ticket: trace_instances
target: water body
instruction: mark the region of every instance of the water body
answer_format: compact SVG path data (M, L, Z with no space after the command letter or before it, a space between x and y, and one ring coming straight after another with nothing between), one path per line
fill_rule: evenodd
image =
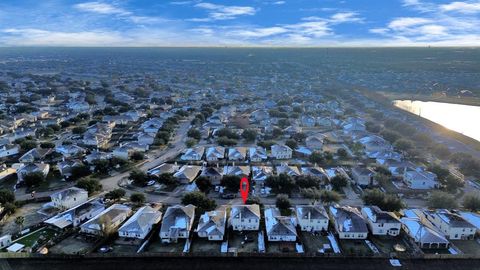
M461 133L478 141L480 141L480 125L478 124L480 120L480 106L474 106L436 102L415 101L409 100L398 100L393 103L397 107L415 114L434 122L454 131Z

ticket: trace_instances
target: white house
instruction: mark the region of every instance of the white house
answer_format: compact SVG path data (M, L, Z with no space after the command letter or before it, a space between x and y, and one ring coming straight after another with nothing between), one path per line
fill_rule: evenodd
M297 222L301 230L310 232L317 231L328 231L329 218L327 213L325 209L322 205L297 205L296 208L296 212Z
M184 165L175 173L173 175L180 183L184 184L188 184L192 182L198 175L200 172L202 167L201 166L189 165Z
M200 161L202 158L204 154L205 148L203 147L198 147L194 148L188 148L181 157L181 160L190 161Z
M446 236L447 239L454 240L469 240L474 239L476 232L476 227L459 215L451 212L445 209L439 209L430 211L425 209L423 212L424 217L429 221Z
M292 157L293 150L289 147L285 145L280 145L276 144L272 146L271 147L271 155L276 159L291 159Z
M28 164L22 164L17 170L18 183L23 182L24 177L29 174L37 172L41 172L45 178L47 176L50 170L50 166L49 164L39 163L30 163Z
M427 249L448 249L450 245L449 241L437 230L433 228L422 223L419 218L409 217L405 217L400 219L402 226L403 230L422 248Z
M253 166L251 167L252 171L252 180L256 182L261 182L265 181L268 177L273 175L273 168L269 166Z
M225 166L223 171L223 175L232 175L237 176L241 178L246 177L248 177L250 173L250 169L249 166Z
M255 204L251 205L233 205L231 209L229 221L230 226L232 226L233 230L238 231L248 231L255 230L255 231L259 229L260 219L261 218L260 209L259 205Z
M53 203L54 207L61 209L69 209L84 203L88 200L88 192L82 188L72 187L67 189L54 193L50 195L52 203Z
M339 238L342 239L366 239L368 235L368 229L365 221L361 215L361 213L355 208L347 206L330 206L329 210L331 216L334 221L334 226Z
M415 169L409 168L404 168L403 181L408 187L412 189L432 189L438 187L437 177L434 173L427 171L420 167Z
M401 223L397 217L393 213L387 212L382 210L376 206L364 206L361 211L362 215L367 222L368 226L370 230L373 235L383 235L396 236L400 234L401 228Z
M278 242L279 241L292 242L296 241L297 236L296 227L296 220L294 217L282 216L279 210L275 207L269 207L264 210L266 231L268 241Z
M146 237L152 229L154 225L161 221L162 213L156 210L149 206L142 207L121 226L118 231L118 235L121 237L130 238L145 239Z
M105 210L105 206L101 200L102 199L94 198L82 204L58 214L47 220L43 222L62 229L71 225L75 228L84 222L96 216Z
M324 137L322 136L317 135L315 136L310 136L306 138L306 145L309 149L316 150L322 150L322 149L324 142Z
M301 173L297 166L290 166L287 164L281 164L281 165L276 167L276 169L277 175L284 174L286 174L293 177L302 175L301 174Z
M213 211L207 212L200 216L199 223L196 230L198 236L202 238L206 238L211 241L223 241L225 234L225 230L227 218L226 217L226 212L224 208L218 209Z
M12 242L12 238L11 235L7 234L8 235L4 235L0 237L0 249L6 248L6 247L10 246Z
M0 158L2 158L15 155L19 153L20 147L16 144L7 144L0 147Z
M130 216L132 211L131 208L125 205L118 204L114 204L103 211L99 214L80 226L80 232L90 234L101 236L105 236L111 234L116 231L119 226Z
M225 158L225 148L220 146L215 146L217 147L209 147L207 148L205 153L206 159L206 161L217 161Z
M259 147L250 147L249 150L249 160L252 162L261 162L267 159L268 158L267 153L265 148Z
M164 215L160 231L160 238L163 243L169 243L176 242L180 239L188 239L192 228L195 215L195 206L191 205L183 206L177 205L175 206L168 207Z
M234 148L229 148L228 151L228 160L233 161L244 161L246 158L247 147L236 147Z
M356 184L363 188L365 188L369 186L376 185L374 178L375 172L372 170L368 168L362 167L354 167L351 172L352 172L352 177Z

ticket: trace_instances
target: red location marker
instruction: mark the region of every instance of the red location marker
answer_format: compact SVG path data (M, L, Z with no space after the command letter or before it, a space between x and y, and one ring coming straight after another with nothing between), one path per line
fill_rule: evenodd
M243 202L245 205L247 198L248 200L249 188L249 183L248 179L244 177L244 178L241 179L240 184L240 191Z

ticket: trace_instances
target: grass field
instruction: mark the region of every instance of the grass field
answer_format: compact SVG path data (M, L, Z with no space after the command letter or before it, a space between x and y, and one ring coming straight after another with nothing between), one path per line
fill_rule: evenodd
M36 244L39 240L45 242L54 237L58 233L54 230L46 227L43 228L38 230L23 237L22 237L15 241L15 243L19 243L24 245L27 247L31 247Z

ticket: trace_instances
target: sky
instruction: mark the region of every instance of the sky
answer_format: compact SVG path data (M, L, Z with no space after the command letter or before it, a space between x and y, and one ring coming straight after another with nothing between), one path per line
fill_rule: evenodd
M103 0L96 1L62 0L0 0L0 46L271 46L480 46L480 0L453 1L449 0L348 0L341 1L325 0L239 0L235 1L215 0Z

